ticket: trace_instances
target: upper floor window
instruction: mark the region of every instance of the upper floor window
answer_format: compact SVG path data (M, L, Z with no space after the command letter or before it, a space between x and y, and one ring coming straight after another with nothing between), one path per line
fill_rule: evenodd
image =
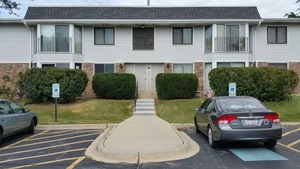
M133 50L154 50L154 28L133 28Z
M173 44L192 44L193 42L193 28L189 27L175 27L177 28L173 28Z
M67 25L41 25L41 51L44 52L69 52L69 40L70 42L69 33L69 26Z
M96 27L94 30L94 44L97 45L113 45L115 44L114 35L115 37L114 32L114 28L110 27Z
M82 27L80 26L74 26L74 37L75 49L75 53L82 53Z
M270 44L287 44L287 27L285 26L268 26L267 29L267 43Z
M245 24L235 25L223 25L219 24L221 25L217 25L217 29L216 48L216 52L224 52L229 51L231 52L236 51L246 51L246 41Z
M173 64L174 69L173 70L174 73L193 73L193 64Z
M97 73L114 73L114 64L95 64L94 67L95 68L94 71L95 75Z
M212 51L212 25L208 25L210 26L205 26L205 53L211 53Z

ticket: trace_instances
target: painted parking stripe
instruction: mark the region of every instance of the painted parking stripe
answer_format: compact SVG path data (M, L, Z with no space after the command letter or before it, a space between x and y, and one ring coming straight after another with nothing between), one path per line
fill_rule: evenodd
M300 128L293 130L285 133L281 135L283 136L283 137L295 132L300 131Z
M80 157L76 157L72 158L59 159L51 161L50 161L38 163L30 164L16 167L8 168L11 169L18 169L32 167L42 165L49 164L58 163L56 162L70 161L78 159Z
M33 159L41 157L45 157L59 154L63 154L71 152L82 151L86 149L87 148L81 148L79 149L74 149L63 151L52 153L40 155L27 157L13 159L3 160L5 161L0 161L0 164L14 161L18 161L22 160Z
M277 144L282 146L293 151L300 153L300 150L296 149L292 147L288 147L288 146L279 142Z
M48 143L55 142L59 141L72 139L77 138L89 136L93 135L97 135L95 134L85 134L87 135L82 135L78 136L70 137L59 139L52 140L40 142L35 143L27 144L16 146L10 147L10 149L24 147L35 145L43 144Z
M244 161L267 161L284 160L288 160L288 159L272 151L265 148L243 148L239 149L228 149L237 156Z
M87 142L91 142L95 140L84 140L82 141L74 142L65 144L55 145L47 147L40 148L27 150L21 151L11 152L13 153L0 154L0 157L5 156L18 154L31 152L43 150L48 149L61 147L66 146L78 144Z
M77 131L75 132L70 132L68 133L55 135L46 137L40 137L28 140L26 141L32 141L45 139L58 137L65 136L73 134L80 134L81 132L81 134L85 133L89 133L87 132L92 133L89 131ZM96 133L96 132L93 134L99 134L101 133Z
M77 166L80 162L86 158L87 157L83 156L79 158L73 163L68 167L66 168L68 169L72 169Z
M287 145L289 147L291 147L299 143L300 143L300 139L298 139L298 140Z

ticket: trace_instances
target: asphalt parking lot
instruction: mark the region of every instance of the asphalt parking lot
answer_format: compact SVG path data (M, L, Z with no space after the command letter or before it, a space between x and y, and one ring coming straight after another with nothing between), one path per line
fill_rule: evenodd
M102 130L90 130L86 129L78 130L37 130L35 135L21 134L3 139L0 148L0 168L56 168L132 168L154 169L159 168L211 168L215 169L220 168L224 169L241 168L250 169L254 168L275 169L283 169L300 168L300 127L291 126L283 128L283 137L275 148L270 150L265 148L262 143L251 142L241 143L229 143L218 149L213 149L209 147L206 137L201 134L197 134L194 130L186 130L187 134L200 145L200 152L194 156L188 159L157 163L135 164L110 164L94 161L89 159L84 156L85 149L91 144L93 140L101 134Z

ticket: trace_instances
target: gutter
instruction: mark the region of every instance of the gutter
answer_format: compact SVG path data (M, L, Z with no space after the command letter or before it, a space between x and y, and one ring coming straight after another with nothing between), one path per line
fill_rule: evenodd
M29 69L33 68L31 67L32 57L32 52L33 54L32 49L32 31L28 25L27 24L25 20L24 23L24 24L26 28L30 31L30 35L29 33L30 39L29 37L30 41L30 57L28 65L29 63Z
M254 41L253 39L254 46L253 44L254 50L254 56L255 66L257 67L258 66L257 59L257 30L260 26L262 22L263 21L259 21L258 25L255 27L254 32ZM254 66L254 62L252 62L252 66Z

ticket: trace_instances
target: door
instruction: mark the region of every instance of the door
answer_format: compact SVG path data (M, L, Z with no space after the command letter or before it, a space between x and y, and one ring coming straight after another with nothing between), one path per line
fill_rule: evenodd
M17 131L17 115L15 115L6 102L2 101L0 103L0 123L3 128L3 135L7 135L16 131Z
M22 107L16 103L12 102L11 101L10 106L14 113L17 117L17 124L18 130L22 130L29 127L31 122L31 116L27 113L24 111L23 107Z
M209 73L212 69L212 63L205 63L205 90L210 89L211 89L209 83L209 76L208 75Z

